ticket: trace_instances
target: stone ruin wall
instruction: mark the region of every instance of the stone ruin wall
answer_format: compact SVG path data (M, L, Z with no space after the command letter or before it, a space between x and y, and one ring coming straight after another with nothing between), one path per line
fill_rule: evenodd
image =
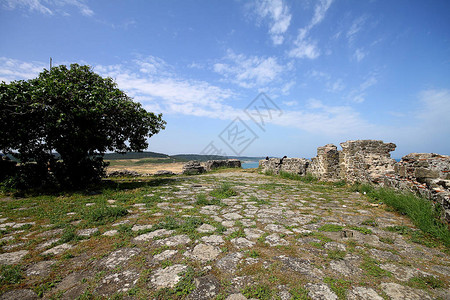
M335 181L344 180L350 183L358 182L376 184L401 190L410 191L425 197L440 204L444 211L444 218L450 221L450 156L441 155L430 153L414 153L404 156L401 161L397 162L390 157L390 152L395 150L396 144L376 140L357 140L340 143L342 150L338 151L336 146L331 143L317 149L317 156L309 160L301 158L293 158L261 160L259 165L263 172L272 172L277 175L281 171L302 175L310 174L322 181Z

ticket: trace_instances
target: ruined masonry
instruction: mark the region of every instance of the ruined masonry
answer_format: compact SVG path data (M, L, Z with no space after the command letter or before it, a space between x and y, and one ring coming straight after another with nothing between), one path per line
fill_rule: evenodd
M301 175L311 175L325 181L335 181L344 180L350 183L356 182L377 184L401 190L413 192L440 204L444 210L444 218L450 222L450 156L428 153L412 153L404 156L399 163L390 157L390 152L395 151L396 145L392 143L385 143L379 140L357 140L340 143L342 150L339 151L335 145L329 144L317 148L317 156L309 160L302 158L286 158L282 159L274 158L259 161L259 165L263 172L271 172L277 174L281 172L286 172Z

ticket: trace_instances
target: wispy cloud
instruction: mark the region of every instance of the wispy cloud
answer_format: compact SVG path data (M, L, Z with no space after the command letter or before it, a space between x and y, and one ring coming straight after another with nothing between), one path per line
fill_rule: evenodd
M367 16L361 16L354 20L352 24L348 30L346 34L347 40L348 38L349 43L353 43L354 39L355 39L357 34L363 29L363 27L367 20Z
M366 56L366 52L359 48L355 50L354 57L357 61L358 62L359 62Z
M81 0L54 0L50 1L46 0L5 0L2 6L7 9L27 9L32 12L36 12L48 15L60 14L66 16L70 15L66 10L65 12L65 7L72 6L77 8L82 15L87 16L94 16L94 11L90 7Z
M246 88L260 87L268 84L278 79L281 74L291 67L289 65L285 66L279 63L276 57L268 57L246 56L242 54L236 54L230 50L229 50L226 57L221 62L214 64L213 69L215 72L221 74L227 80L240 86Z
M265 18L269 19L269 27L270 25L269 33L272 39L273 44L278 45L282 44L284 40L284 34L289 28L292 16L291 15L288 6L281 0L257 0L255 3L256 12L260 18Z
M371 73L358 87L352 90L351 91L349 95L350 100L356 103L361 103L365 101L366 94L366 90L375 85L378 81L377 76L375 73Z
M315 59L320 55L320 51L317 45L317 41L313 40L308 37L310 32L312 28L319 24L325 17L326 13L333 1L334 0L321 0L315 7L314 14L309 24L303 28L299 29L299 32L297 38L294 43L295 47L289 52L289 56L298 58L302 58Z

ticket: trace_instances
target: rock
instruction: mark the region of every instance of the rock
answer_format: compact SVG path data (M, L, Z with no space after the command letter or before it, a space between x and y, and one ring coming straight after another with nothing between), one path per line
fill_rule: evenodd
M136 177L141 176L138 172L126 170L121 170L119 171L115 171L111 172L106 176L111 177Z
M179 281L181 278L179 274L186 270L187 266L176 264L177 265L170 266L163 269L159 269L155 271L153 275L151 277L151 282L157 289L169 287L170 288L174 287Z
M99 294L103 296L108 296L112 295L116 293L126 292L135 286L138 280L140 275L138 272L131 270L126 270L121 272L108 275L103 278L98 286L95 291Z
M223 271L227 272L234 273L239 262L243 257L243 254L239 252L235 252L227 255L217 261L216 266Z
M106 236L113 236L117 234L118 234L118 230L111 230L104 232L103 235Z
M257 239L265 233L264 231L254 228L246 228L245 227L244 232L247 238L253 240Z
M235 294L232 294L227 297L226 300L247 300L247 299L243 294L239 293Z
M66 243L59 245L52 248L43 252L42 255L47 255L51 254L53 255L57 255L70 249L74 246L71 245Z
M284 227L285 226L274 224L268 224L264 229L268 231L280 233L287 234L292 234L292 232Z
M235 238L231 240L231 241L238 249L247 248L253 247L255 244L255 242L250 241L245 238L239 237L240 238Z
M184 165L182 171L183 169L182 173L186 175L192 175L205 173L206 171L205 167L204 167L197 161L190 161Z
M207 233L214 232L216 229L217 228L209 224L202 224L201 226L197 228L197 231L201 233Z
M166 260L170 258L175 255L178 251L176 250L166 250L161 253L154 255L153 258L158 261L161 261Z
M236 159L229 159L227 160L210 160L205 163L206 172L207 171L209 171L220 168L241 168L241 161L240 161Z
M39 299L38 295L32 290L28 289L19 289L15 290L12 290L5 293L0 296L0 300L32 300Z
M223 215L224 218L228 220L238 220L243 218L242 216L237 213L233 213L235 212L231 213L227 213Z
M347 300L383 300L383 298L376 293L374 289L363 287L355 287L348 291L347 296Z
M197 244L192 251L188 252L185 253L185 256L190 257L203 262L207 262L207 261L215 259L221 252L220 249L215 246L211 245L201 244Z
M131 230L136 232L140 230L147 230L152 228L154 226L150 224L146 224L148 225L134 225Z
M177 235L171 237L155 241L155 245L160 246L166 246L173 247L175 246L187 244L191 242L191 239L186 235Z
M174 172L166 170L159 170L153 175L156 176L168 176L177 175Z
M313 267L310 261L306 259L302 259L293 257L290 257L283 255L276 257L276 259L282 262L283 266L284 267L289 269L295 272L297 272L303 275L310 276L317 278L321 277L322 273L321 271Z
M309 290L308 295L310 297L313 299L333 300L337 300L338 298L336 294L325 284L315 284L309 283L307 284L306 284L305 288Z
M381 288L391 300L431 300L432 298L423 292L423 291L400 285L401 284L393 283L382 283L380 286Z
M267 243L271 246L284 246L289 245L289 242L282 238L276 233L274 233L272 234L267 236L265 240L266 244Z
M79 230L77 231L77 235L88 237L98 232L100 230L97 228L88 228L90 229L85 229Z
M50 261L41 261L36 263L32 265L26 270L25 274L28 276L40 276L45 277L49 275L51 271L51 267L57 262L53 260L48 260Z
M209 236L205 236L200 239L205 243L209 244L216 245L224 244L225 242L222 237L223 236L217 235L213 235Z
M134 256L140 253L142 251L138 248L122 248L115 251L110 254L105 258L101 260L100 261L100 265L104 267L109 269L113 269L129 260Z
M139 235L133 239L135 240L133 241L140 242L147 241L151 241L154 239L152 238L166 236L171 234L175 231L172 230L160 229L152 232Z
M197 299L201 300L204 299L206 300L215 298L215 296L219 293L220 287L220 283L215 277L211 275L207 275L199 278L195 278L194 281L196 287L194 291L193 291L188 295L187 299L197 300Z

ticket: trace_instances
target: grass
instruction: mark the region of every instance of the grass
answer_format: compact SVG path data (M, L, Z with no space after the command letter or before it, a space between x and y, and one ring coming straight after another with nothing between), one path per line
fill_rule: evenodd
M337 250L329 250L327 251L328 257L329 259L334 260L340 260L345 258L346 254L346 252L345 251Z
M211 205L222 205L223 207L223 203L221 203L220 199L216 198L214 198L210 200L208 200L206 195L203 193L199 193L201 194L197 194L195 204L198 205L202 206Z
M106 205L97 208L91 209L93 208L87 208L84 213L85 218L90 222L96 225L102 225L107 223L114 222L115 220L128 214L128 212L125 208L121 207L111 207Z
M366 274L375 277L386 277L384 276L390 277L391 273L379 267L379 262L372 258L366 256L360 266L362 268L361 269L365 270Z
M220 187L215 189L212 191L210 193L211 196L216 198L219 199L223 199L238 195L237 194L237 192L233 190L230 183L226 182L223 182Z
M249 286L245 287L242 291L242 294L249 299L251 298L255 298L263 300L271 300L275 294L273 290L267 285L261 284L257 284Z
M349 289L351 285L351 281L349 281L341 279L336 279L329 277L325 277L323 281L324 281L324 283L328 284L331 290L335 292L339 299L346 299L346 293L348 289Z
M0 268L0 285L13 284L17 284L21 282L24 277L21 268L18 266L2 265Z
M351 226L348 228L359 232L360 232L364 234L371 234L373 233L372 230L368 229L369 228L355 226Z
M318 182L318 179L310 174L303 175L295 174L283 171L279 171L281 172L279 174L281 178L287 179L300 181L305 183L309 183Z
M381 202L391 207L400 213L408 216L414 224L416 226L425 233L441 241L446 247L450 247L450 232L446 224L443 223L440 219L440 209L437 204L433 206L432 202L426 199L418 197L411 193L401 193L392 189L382 188L378 188L376 189L369 185L364 185L358 184L352 187L352 191L357 191L366 194L371 201Z
M318 228L318 231L331 232L337 232L341 231L344 227L339 225L331 224L325 224Z
M308 295L308 290L303 287L304 286L298 285L289 290L289 292L291 295L291 300L309 300L310 298Z
M426 289L433 289L442 288L445 286L443 282L438 278L431 276L427 275L429 276L417 276L409 279L408 284L410 286L415 288Z
M255 196L251 196L249 199L249 201L254 202L256 202L257 205L270 205L271 203L270 201L263 199L259 199Z

